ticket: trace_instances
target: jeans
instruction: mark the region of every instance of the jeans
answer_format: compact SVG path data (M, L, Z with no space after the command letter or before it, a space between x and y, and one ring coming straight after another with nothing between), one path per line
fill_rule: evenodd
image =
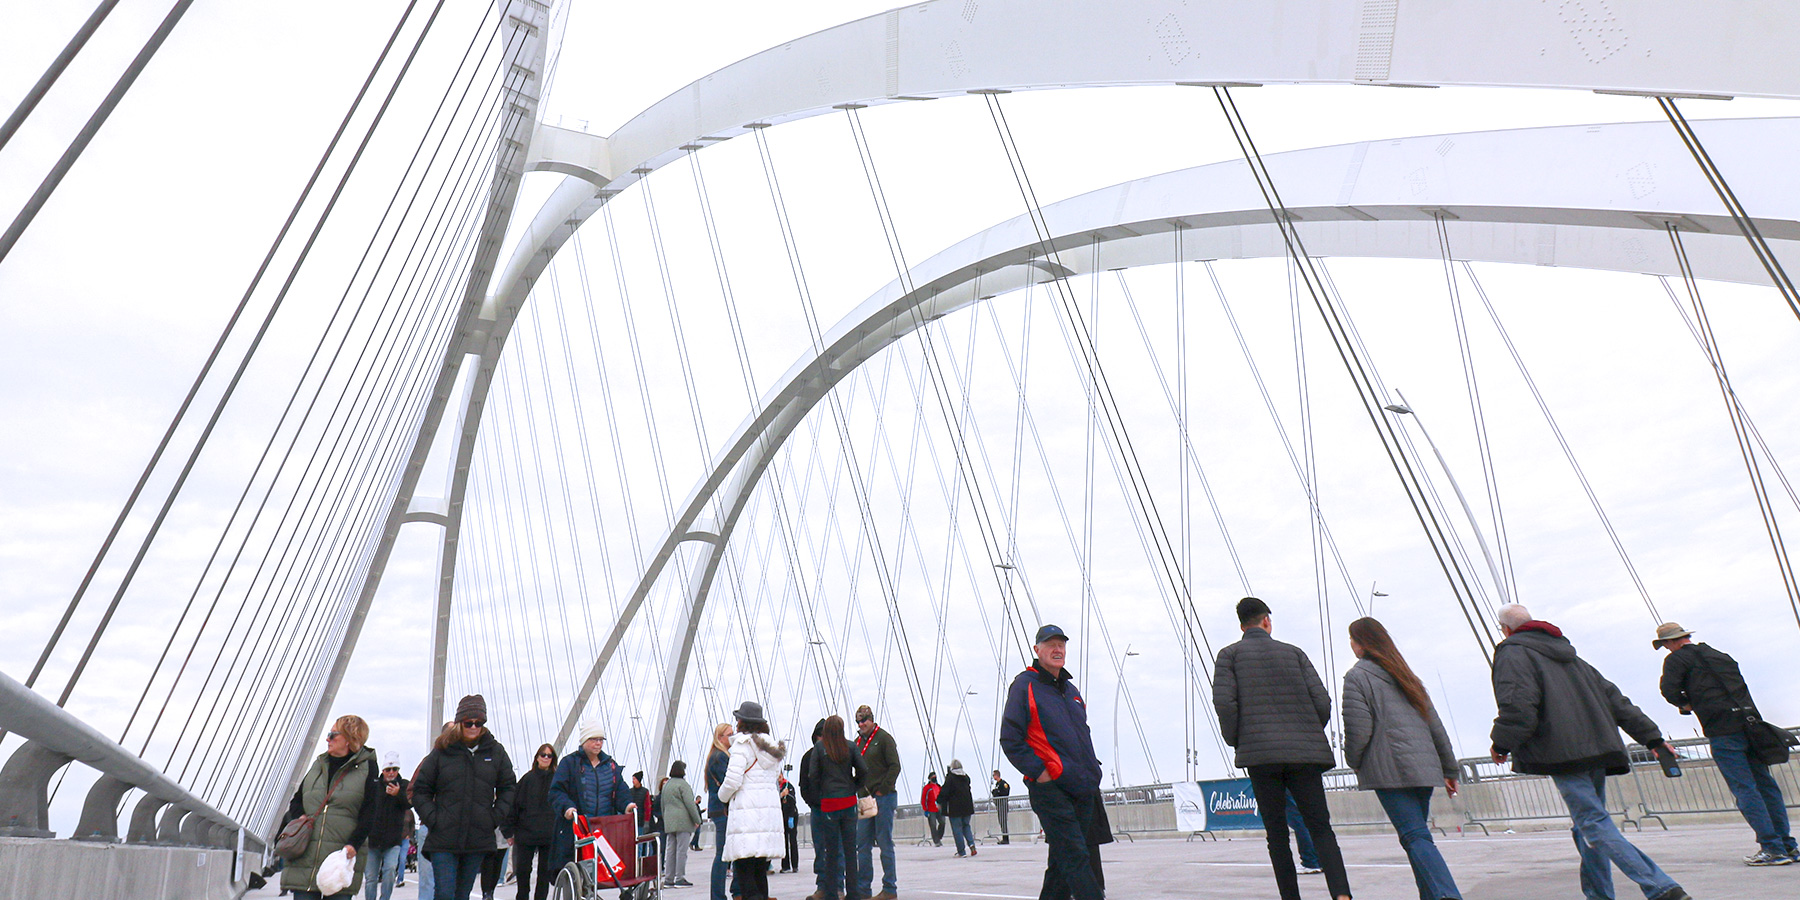
M712 818L715 825L715 858L712 865L710 886L711 900L727 900L728 879L731 893L735 896L738 890L735 881L735 873L731 873L731 864L724 860L722 855L725 842L728 816L721 814Z
M480 874L484 862L491 853L481 851L466 853L438 851L430 854L435 880L434 900L467 900Z
M995 811L997 818L999 833L999 843L1005 844L1009 843L1008 832L1009 797L995 797L994 802Z
M882 891L897 893L897 880L893 833L893 824L897 807L897 794L889 792L876 798L877 814L870 818L857 820L858 870L858 897L871 897L872 893L874 869L873 862L874 848L879 845L882 870Z
M417 826L413 840L419 851L417 855L417 871L418 897L422 900L432 900L436 897L435 890L434 869L428 854L423 851L424 844L431 830L421 822Z
M841 896L848 898L866 897L865 888L859 888L859 865L856 834L858 824L856 807L853 805L845 809L829 812L814 811L812 818L814 825L815 859L818 870L817 891L825 897Z
M1334 897L1351 894L1344 863L1330 822L1322 778L1324 767L1312 764L1271 764L1247 767L1259 809L1284 810L1290 794L1315 843L1330 895ZM1286 815L1264 817L1264 823L1268 850L1281 900L1300 900L1301 896L1292 852L1289 847Z
M685 878L688 855L690 851L690 836L684 831L669 834L665 850L666 856L665 879Z
M545 900L557 874L549 864L550 848L549 844L535 845L515 844L514 866L517 877L517 900ZM534 864L537 871L537 886L535 894L530 893Z
M1582 772L1551 776L1568 808L1573 822L1572 833L1580 859L1580 880L1584 896L1590 900L1615 900L1612 883L1611 866L1615 866L1640 887L1647 898L1659 898L1679 886L1649 858L1626 840L1606 810L1604 769L1590 769Z
M364 892L366 900L379 900L390 900L398 873L403 869L405 844L403 843L387 848L366 847L364 855Z
M1739 733L1711 737L1712 754L1718 769L1727 782L1740 811L1752 829L1763 850L1773 855L1792 854L1797 850L1796 841L1791 833L1784 799L1780 788L1767 767L1751 758L1747 735Z
M1408 856L1421 900L1461 900L1461 895L1448 868L1431 835L1429 812L1433 788L1429 787L1378 789L1374 792L1395 828L1400 842Z
M975 847L975 841L972 834L970 816L958 816L950 818L950 826L959 856L965 852L965 846L972 851Z
M1100 801L1098 791L1086 791L1073 794L1055 782L1041 783L1030 780L1027 785L1031 809L1036 814L1048 847L1048 863L1038 900L1102 900L1103 892L1096 881L1090 859L1089 827L1095 821L1094 804Z
M1289 829L1293 835L1298 848L1301 867L1307 869L1321 869L1315 845L1296 804L1290 792L1287 798L1286 818Z
M940 812L926 812L928 823L930 838L935 846L941 846L945 828L946 817Z

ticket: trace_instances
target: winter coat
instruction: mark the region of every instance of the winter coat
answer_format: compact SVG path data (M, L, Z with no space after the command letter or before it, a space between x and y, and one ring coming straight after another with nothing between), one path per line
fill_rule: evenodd
M786 749L784 743L770 741L764 734L739 734L733 736L727 771L718 789L719 798L729 805L723 856L726 861L757 858L778 859L785 857L785 835L777 786Z
M990 787L990 797L1000 799L1009 797L1011 792L1011 786L1007 781L1002 778L994 781Z
M661 794L664 830L669 833L684 833L696 830L701 824L694 792L684 777L671 777L664 786Z
M1346 764L1357 771L1359 787L1364 790L1421 787L1430 787L1458 776L1459 769L1450 740L1434 708L1422 717L1407 699L1394 676L1372 660L1361 659L1345 674L1343 688L1344 751Z
M517 847L537 847L548 846L552 843L557 825L563 821L560 810L554 809L550 797L550 789L554 771L539 768L534 764L533 768L517 781L512 819L513 837Z
M1070 794L1098 789L1101 782L1101 769L1089 729L1085 702L1073 683L1070 669L1064 668L1055 677L1035 663L1011 682L1001 725L1000 744L1010 762L1029 780L1041 782L1058 781Z
M495 828L505 828L510 816L517 786L512 764L504 747L485 729L473 747L460 744L435 749L424 759L413 782L413 804L429 831L423 851L465 853L493 851Z
M855 742L862 759L863 791L867 796L877 796L894 793L902 766L895 739L884 729L878 727L867 737L859 736Z
M943 814L950 817L965 817L974 815L974 804L970 777L965 773L953 772L946 774L939 798L940 809Z
M1621 727L1648 747L1663 743L1658 727L1597 670L1579 658L1571 643L1551 624L1530 621L1499 644L1495 652L1492 679L1498 711L1491 733L1494 750L1513 754L1514 770L1529 774L1568 774L1600 768L1613 775L1628 774L1630 762L1618 732Z
M941 812L938 801L942 786L935 782L929 782L922 788L921 801L922 810L927 813L937 813Z
M587 763L585 752L579 749L564 756L556 768L549 791L550 804L559 818L571 807L580 815L591 817L624 814L628 805L632 802L630 789L626 786L622 768L611 756L602 751L596 764Z
M311 838L303 857L286 863L281 879L283 888L289 891L317 892L316 874L326 857L350 844L361 848L366 837L367 823L365 804L370 790L369 781L378 776L375 750L366 747L349 755L338 770L339 778L330 777L329 754L319 754L302 778L297 798L305 814L314 816ZM354 876L349 892L353 895L360 891L362 867L357 859L353 863ZM331 794L329 805L324 801L328 790ZM334 779L337 783L336 790L330 788Z
M1677 707L1689 706L1699 721L1703 732L1708 737L1742 733L1746 728L1744 709L1755 713L1755 705L1738 665L1732 657L1703 643L1689 643L1669 653L1665 660L1659 689L1666 700Z
M367 840L372 849L383 849L398 846L404 837L406 813L410 807L408 781L404 778L396 778L397 794L390 797L386 792L387 782L378 778L374 793L364 800L371 806L370 827Z
M1225 742L1235 748L1235 766L1242 768L1257 765L1281 764L1318 765L1330 768L1336 761L1323 730L1331 717L1331 698L1310 661L1300 648L1276 640L1261 628L1248 628L1241 639L1220 650L1214 670L1213 701Z
M847 743L846 759L841 763L833 761L821 739L802 758L800 770L800 789L802 797L813 810L818 811L825 800L852 798L856 796L863 781L863 764L861 754L854 743Z
M781 809L785 828L789 829L797 827L798 816L799 816L795 786L791 782L779 785L779 795L781 802Z
M709 818L717 818L727 814L727 803L718 796L718 789L724 778L729 766L730 754L726 751L722 751L716 748L710 748L705 767L705 773L708 798L707 814Z

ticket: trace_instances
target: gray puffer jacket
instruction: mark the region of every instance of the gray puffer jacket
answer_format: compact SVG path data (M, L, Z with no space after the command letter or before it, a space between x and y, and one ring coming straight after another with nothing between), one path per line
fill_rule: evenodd
M1343 688L1344 751L1346 764L1357 771L1359 788L1366 790L1421 787L1431 787L1458 776L1459 769L1448 735L1434 709L1425 717L1408 701L1396 678L1372 660L1361 659L1345 674Z
M1224 647L1219 653L1214 672L1213 701L1224 740L1235 748L1236 767L1278 764L1314 764L1329 768L1336 762L1323 730L1331 715L1331 698L1306 654L1297 647L1276 640L1259 628L1250 628L1239 641Z
M1631 771L1619 728L1651 748L1663 742L1658 726L1595 669L1578 657L1571 643L1552 624L1530 621L1501 643L1495 651L1492 677L1498 712L1491 735L1495 750L1513 754L1515 771L1530 774L1567 774L1599 768L1618 776Z

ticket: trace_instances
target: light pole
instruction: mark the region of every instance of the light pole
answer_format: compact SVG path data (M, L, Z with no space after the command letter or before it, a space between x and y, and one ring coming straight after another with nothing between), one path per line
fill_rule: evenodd
M1119 768L1118 712L1124 679L1124 665L1127 658L1142 655L1131 650L1128 643L1124 657L1120 662L1119 673L1115 694L1113 725L1113 760L1114 766L1113 775L1116 789L1121 786Z
M1388 596L1386 592L1380 592L1377 588L1379 582L1372 582L1371 587L1369 601L1367 605L1368 615L1372 617L1374 612L1375 599Z
M1474 531L1477 542L1504 605L1513 602L1506 582L1501 579L1480 527L1455 478L1417 413L1406 404L1402 393L1395 391L1403 403L1386 405L1384 409L1397 415L1410 415L1431 448L1450 482L1452 488Z

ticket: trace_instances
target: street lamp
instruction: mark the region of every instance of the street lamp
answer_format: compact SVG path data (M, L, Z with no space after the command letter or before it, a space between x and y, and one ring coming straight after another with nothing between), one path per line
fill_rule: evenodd
M1119 770L1118 712L1124 679L1124 665L1127 658L1142 655L1131 650L1129 643L1119 666L1119 674L1115 691L1113 726L1113 754L1114 768L1113 775L1116 789L1121 784Z
M1377 588L1378 582L1372 582L1371 587L1369 601L1367 605L1368 611L1368 615L1372 617L1373 615L1376 598L1389 596L1384 592L1380 592Z
M1407 405L1403 394L1395 390L1403 403L1386 405L1384 409L1397 415L1410 415L1426 440L1449 480L1453 490L1471 525L1489 571L1504 604L1513 603L1507 584L1500 577L1492 555L1469 505L1452 472L1416 412Z

